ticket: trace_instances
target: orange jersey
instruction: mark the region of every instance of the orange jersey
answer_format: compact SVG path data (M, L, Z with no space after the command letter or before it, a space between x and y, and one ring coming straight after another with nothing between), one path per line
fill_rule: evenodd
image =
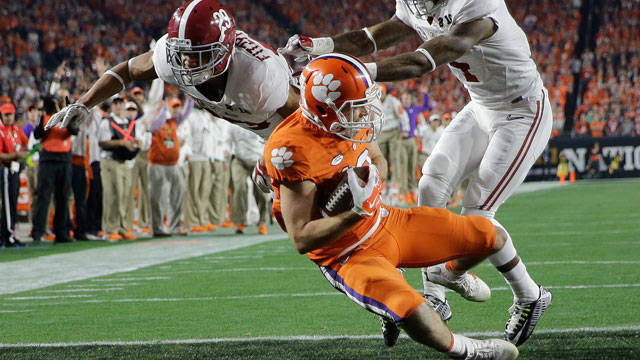
M303 117L299 109L279 125L270 136L265 146L264 155L267 171L271 179L273 188L276 196L273 205L273 212L281 227L286 231L281 214L279 185L283 182L298 182L307 180L312 181L321 189L322 185L350 167L371 165L368 143L358 143L345 140L324 131ZM365 237L371 229L379 224L379 213L361 221L341 238L324 247L308 253L307 256L313 261L319 264L326 264ZM321 217L318 211L317 218Z

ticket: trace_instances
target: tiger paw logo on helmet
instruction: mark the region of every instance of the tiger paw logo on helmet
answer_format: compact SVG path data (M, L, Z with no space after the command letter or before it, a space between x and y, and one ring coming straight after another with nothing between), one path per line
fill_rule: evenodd
M327 98L332 102L338 99L341 95L340 91L335 91L340 87L341 83L339 80L333 80L334 76L333 74L329 74L325 75L321 74L317 74L312 80L314 85L311 89L312 94L317 101L323 102L327 102Z
M295 162L291 158L293 154L291 151L287 151L287 147L283 147L279 148L272 149L271 156L271 162L276 169L281 170L291 166Z

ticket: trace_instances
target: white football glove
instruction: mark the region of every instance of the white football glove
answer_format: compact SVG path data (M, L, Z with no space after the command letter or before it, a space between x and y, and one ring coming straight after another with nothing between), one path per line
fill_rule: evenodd
M357 176L352 168L347 170L348 180L349 187L353 198L354 207L351 210L363 217L369 217L376 213L381 204L382 182L378 169L375 165L369 165L369 175L366 184L361 186L359 177Z
M262 192L267 194L271 192L271 182L264 163L260 158L256 163L256 164L253 170L252 177L251 177L254 183Z
M307 61L311 55L320 55L332 52L334 48L333 40L329 37L313 38L303 35L296 34L290 37L287 43L283 48L279 48L278 52L284 55L294 56L296 61Z
M55 126L62 128L66 128L70 124L78 125L85 121L89 116L89 110L84 104L80 103L75 103L66 106L51 117L45 126L43 130L48 130ZM68 98L67 103L68 105Z

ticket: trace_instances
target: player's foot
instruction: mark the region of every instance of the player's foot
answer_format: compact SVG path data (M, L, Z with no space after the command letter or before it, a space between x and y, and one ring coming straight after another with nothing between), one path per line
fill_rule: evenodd
M429 267L427 270L427 280L446 287L457 292L464 298L471 301L483 302L489 299L491 295L490 289L485 282L472 273L466 272L460 276L456 276L453 272L447 270L444 263L438 265Z
M428 303L433 309L441 318L445 322L452 318L452 312L447 300L441 300L435 296L426 294L424 296Z
M551 292L540 285L540 295L537 300L529 303L524 303L516 302L509 308L510 317L506 325L504 339L518 346L524 343L531 335L534 330L537 323L543 313L551 304L552 296Z
M381 316L380 318L381 322L381 329L384 340L386 346L391 347L395 345L400 333L399 329L394 321Z
M490 339L482 340L467 338L465 338L466 342L465 343L467 352L466 357L460 358L467 360L512 360L517 358L519 354L518 348L512 344L506 341L499 339Z

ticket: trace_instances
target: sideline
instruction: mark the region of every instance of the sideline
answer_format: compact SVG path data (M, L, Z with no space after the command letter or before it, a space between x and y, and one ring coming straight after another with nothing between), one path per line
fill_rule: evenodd
M127 272L154 265L242 248L270 241L285 239L287 235L283 233L269 235L239 236L210 236L206 237L198 236L180 237L99 248L61 254L50 255L10 262L1 262L2 275L0 279L0 295L12 294L24 291L38 289L58 284L81 280L123 272Z

